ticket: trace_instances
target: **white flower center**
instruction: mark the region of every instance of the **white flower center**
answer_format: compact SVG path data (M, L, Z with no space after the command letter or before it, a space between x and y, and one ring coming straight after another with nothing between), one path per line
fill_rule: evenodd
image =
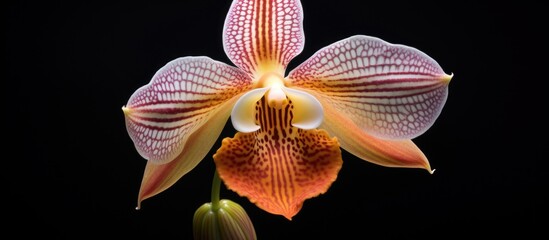
M281 109L287 106L291 100L294 110L292 126L303 129L312 129L316 128L322 123L323 117L323 109L319 101L312 95L303 91L287 87L288 83L282 76L274 73L268 73L259 79L255 86L256 88L242 95L235 104L231 114L231 120L236 130L244 133L257 131L260 127L255 123L256 109L256 103L264 97L269 107L276 109Z

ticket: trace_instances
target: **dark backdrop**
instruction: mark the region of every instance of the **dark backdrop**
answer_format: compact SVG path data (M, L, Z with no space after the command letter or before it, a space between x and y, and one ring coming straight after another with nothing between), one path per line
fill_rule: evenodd
M35 235L57 239L79 239L85 237L121 237L125 239L192 239L192 219L195 209L209 200L210 186L214 165L210 156L168 190L144 202L141 211L134 210L145 161L137 153L126 131L121 108L136 89L146 84L157 70L170 60L183 56L207 56L230 64L221 44L223 22L230 4L229 0L193 0L156 3L127 2L107 3L76 3L72 1L35 2L23 1L2 3L2 99L3 143L1 198L2 233L23 237ZM544 97L536 92L546 80L539 55L543 57L541 32L546 31L539 22L543 16L535 13L538 7L527 4L420 3L385 1L304 1L306 43L304 51L290 63L291 69L328 44L356 34L376 36L390 42L416 47L437 60L446 72L455 74L450 86L449 97L441 115L430 130L414 140L427 156L436 172L432 175L420 169L385 168L360 160L345 152L343 167L336 181L326 194L306 201L302 210L290 221L280 216L268 214L233 192L222 187L222 198L232 199L244 207L253 220L259 239L327 238L333 236L367 239L404 239L461 237L528 236L537 230L544 190L538 163L542 157L542 144L528 135L544 137L542 124L545 107L537 107ZM234 131L229 123L221 137L233 136ZM220 146L218 141L209 156Z

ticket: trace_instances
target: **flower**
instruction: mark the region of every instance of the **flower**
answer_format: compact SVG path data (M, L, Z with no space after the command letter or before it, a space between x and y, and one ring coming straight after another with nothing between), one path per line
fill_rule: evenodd
M232 138L224 139L214 158L219 175L228 188L248 198L259 207L270 213L282 215L289 219L299 212L304 201L325 192L336 178L342 163L340 147L360 158L373 163L390 167L423 168L432 172L427 158L411 140L423 133L431 126L439 115L447 98L449 82L453 75L446 75L437 62L419 50L403 45L390 44L378 38L360 35L349 37L321 49L303 63L285 75L286 65L304 48L303 11L299 0L234 0L227 16L223 32L224 50L236 67L204 57L184 57L171 61L156 73L149 84L137 90L123 108L128 132L141 156L148 159L139 194L138 203L165 190L197 165L206 155L219 136L229 116L238 133Z

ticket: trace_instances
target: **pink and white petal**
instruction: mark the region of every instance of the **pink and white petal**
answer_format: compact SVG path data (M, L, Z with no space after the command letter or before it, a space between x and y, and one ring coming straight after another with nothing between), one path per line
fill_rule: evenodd
M350 119L361 129L377 137L392 139L410 139L420 135L430 128L441 112L447 98L449 82L453 75L447 75L436 61L421 51L404 45L391 44L377 38L358 35L340 41L321 49L305 62L289 73L288 78L295 87L307 89L311 92L316 92L316 96L323 99L324 103L333 107L335 111Z
M206 57L184 57L172 61L156 72L150 83L137 90L130 98L124 109L127 130L137 150L141 156L155 164L161 164L170 162L180 155L182 151L186 146L189 136L198 129L209 122L219 108L223 107L225 102L251 88L251 80L247 74L236 68ZM211 145L202 147L210 149ZM220 121L220 126L226 123ZM230 108L233 106L224 106Z
M239 97L235 97L220 105L220 107L213 111L209 121L201 126L189 135L183 149L177 157L171 162L164 164L155 164L149 161L147 163L142 180L138 197L138 204L137 209L141 208L141 202L146 199L156 195L167 189L195 167L208 153L213 145L217 140L227 121L231 111L231 108Z
M226 54L235 65L257 79L264 74L270 72L275 72L283 76L287 64L297 55L302 51L304 45L303 18L303 12L301 4L299 0L287 0L283 1L271 0L234 0L226 18L223 33L223 43Z

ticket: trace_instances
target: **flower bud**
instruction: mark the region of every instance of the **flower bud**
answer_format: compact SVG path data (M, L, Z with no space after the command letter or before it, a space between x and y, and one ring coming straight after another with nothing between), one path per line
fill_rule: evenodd
M218 209L214 209L211 203L205 203L195 212L193 220L193 234L195 240L223 240L230 239L239 240L243 239L250 240L256 240L256 234L252 223L245 211L241 206L234 202L229 200L224 199L219 201Z

